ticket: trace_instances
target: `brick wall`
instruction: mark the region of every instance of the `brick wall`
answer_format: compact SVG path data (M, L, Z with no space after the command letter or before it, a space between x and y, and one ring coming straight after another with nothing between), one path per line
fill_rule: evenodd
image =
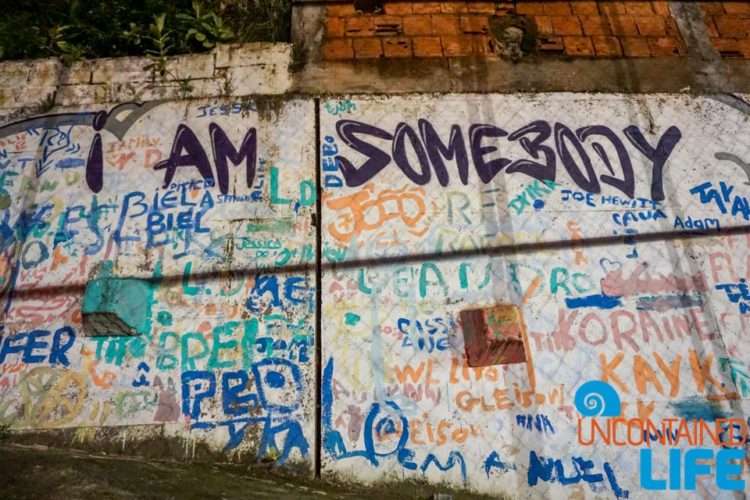
M750 5L747 1L717 2L701 2L712 43L716 49L723 57L739 57L750 58Z
M323 55L328 60L409 57L450 57L474 55L493 55L493 39L489 31L488 20L490 16L514 13L526 15L533 19L538 29L537 48L540 53L590 57L649 57L680 56L684 54L684 47L666 1L606 1L483 2L385 2L384 11L374 14L357 13L352 3L329 4L327 8L327 32Z

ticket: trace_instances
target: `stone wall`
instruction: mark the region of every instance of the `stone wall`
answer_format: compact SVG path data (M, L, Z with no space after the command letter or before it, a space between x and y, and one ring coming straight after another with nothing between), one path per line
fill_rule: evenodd
M169 59L166 75L153 74L148 68L152 61L144 57L84 60L66 67L57 59L6 62L0 63L0 116L17 115L24 107L27 111L84 105L135 101L140 102L157 100L257 94L282 94L290 89L292 80L290 70L291 48L289 44L256 43L237 45L220 45L210 53L177 56Z

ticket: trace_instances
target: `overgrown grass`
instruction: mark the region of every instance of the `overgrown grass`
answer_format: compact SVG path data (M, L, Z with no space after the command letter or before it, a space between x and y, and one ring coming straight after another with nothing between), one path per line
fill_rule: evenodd
M7 0L0 11L0 60L8 60L58 56L67 64L85 58L137 55L149 55L155 65L151 69L159 72L166 57L177 54L206 51L223 42L276 41L288 41L290 34L291 0Z

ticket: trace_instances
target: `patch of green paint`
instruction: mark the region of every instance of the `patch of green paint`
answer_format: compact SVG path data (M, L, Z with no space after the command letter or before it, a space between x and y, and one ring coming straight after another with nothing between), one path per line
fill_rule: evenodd
M127 342L128 338L117 338L117 337L109 340L106 345L105 354L104 359L106 363L113 364L120 367L124 361L127 350Z
M345 323L348 325L354 325L359 322L360 318L360 316L356 314L349 312L348 311L345 315Z
M258 223L248 223L246 227L247 232L283 232L290 231L293 226L293 221L290 219L277 219L266 222Z
M270 198L272 204L291 204L292 200L285 198L281 198L278 193L279 187L279 169L276 167L270 167Z
M213 329L212 336L212 348L208 364L208 369L213 370L225 368L231 368L235 365L235 360L221 360L221 351L231 351L237 347L238 342L232 339L234 328L240 325L234 320ZM225 341L222 341L221 335L228 337Z
M151 324L151 318L154 301L154 288L151 283L145 280L134 278L101 277L90 280L86 286L83 300L82 315L109 314L114 315L132 330L119 332L91 332L92 334L109 335L117 335L150 334Z
M173 323L173 318L171 313L167 311L160 311L157 316L157 321L158 321L160 325L167 326L171 326Z
M196 368L195 360L203 359L209 355L210 349L208 342L200 332L186 332L181 338L181 363L182 371L195 370ZM195 342L192 344L200 346L200 350L193 348L191 350L191 340Z
M255 343L259 328L259 322L257 318L252 318L249 320L243 320L244 334L242 340L243 364L243 370L249 370L253 362L255 347Z
M128 344L128 348L129 352L134 359L141 359L145 354L148 343L141 337L133 337Z
M177 366L178 360L177 356L172 353L176 353L180 345L180 338L175 332L167 331L161 334L159 338L159 355L157 359L157 368L160 370L169 370L174 368ZM172 344L169 346L166 344Z
M188 261L185 265L183 274L182 279L182 290L185 295L198 295L200 288L189 284L192 267L192 262Z

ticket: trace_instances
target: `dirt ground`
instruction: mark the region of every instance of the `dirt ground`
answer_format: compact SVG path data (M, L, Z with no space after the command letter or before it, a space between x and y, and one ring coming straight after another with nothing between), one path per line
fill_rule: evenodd
M451 492L420 484L411 484L385 488L369 489L333 485L321 481L290 479L268 471L228 465L189 464L176 462L151 461L140 458L87 453L74 450L12 444L0 444L0 498L5 499L140 499L238 499L242 498L305 499L341 499L432 498L435 493L452 494L453 499L484 498Z

